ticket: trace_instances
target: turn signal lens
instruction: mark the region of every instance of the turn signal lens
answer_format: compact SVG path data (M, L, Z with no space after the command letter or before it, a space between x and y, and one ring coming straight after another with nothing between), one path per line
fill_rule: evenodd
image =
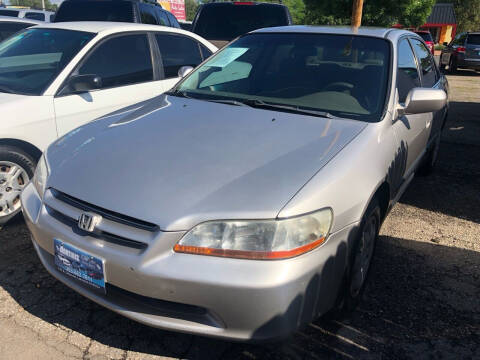
M321 245L326 241L333 217L331 209L324 209L313 213L293 218L277 220L239 221L211 221L197 225L184 236L174 248L175 252L214 256L248 259L266 260L291 258L312 250Z

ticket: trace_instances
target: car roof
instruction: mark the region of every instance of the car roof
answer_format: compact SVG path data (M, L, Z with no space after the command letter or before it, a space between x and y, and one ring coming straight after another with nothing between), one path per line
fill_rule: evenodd
M40 23L39 27L54 29L73 30L95 33L110 32L141 31L157 31L174 32L185 33L189 35L193 35L191 33L175 28L165 26L136 23L118 22L96 21L73 21L71 22Z
M0 16L0 22L14 22L19 23L38 24L45 24L45 22L37 20L21 18L8 16Z
M202 6L228 6L233 5L240 6L261 5L276 6L280 6L285 7L286 5L285 4L277 3L265 2L245 1L231 1L227 2L211 2L202 4Z
M404 33L407 34L414 34L412 32L400 29L390 28L364 27L360 27L356 30L349 26L316 26L299 25L295 26L288 26L265 28L253 31L252 33L293 33L326 34L352 35L367 36L381 38L385 38L390 34L395 33L398 37Z

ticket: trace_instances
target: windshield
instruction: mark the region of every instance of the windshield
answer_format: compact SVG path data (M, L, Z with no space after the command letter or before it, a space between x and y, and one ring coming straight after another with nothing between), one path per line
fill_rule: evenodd
M356 36L321 34L269 34L264 33L244 36L213 56L176 87L173 93L186 96L208 100L221 99L231 99L250 104L254 101L326 112L339 116L352 117L367 121L379 121L383 112L389 76L390 52L389 43L384 39Z
M418 35L426 42L433 42L433 40L432 35L428 32L417 32Z
M55 16L54 22L83 21L102 21L125 22L134 22L133 8L132 3L127 1L64 1L60 7Z
M276 5L251 5L219 4L221 5L206 6L202 9L196 22L193 31L206 39L217 40L231 40L241 35L260 28L280 26L288 25L288 18L284 7Z
M78 52L96 35L92 33L54 29L35 28L25 30L0 43L0 92L5 92L32 95L41 95L55 78Z

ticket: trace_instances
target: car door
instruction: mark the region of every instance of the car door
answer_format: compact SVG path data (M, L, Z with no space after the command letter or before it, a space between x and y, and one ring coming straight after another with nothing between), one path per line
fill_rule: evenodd
M422 87L445 90L440 74L436 66L435 61L431 53L424 44L424 43L417 39L410 39L411 43L418 61L419 67L421 71L421 75ZM446 108L445 108L435 112L423 114L426 121L426 130L428 134L428 141L436 139L440 134L445 114Z
M208 49L202 51L202 45L196 40L190 37L184 35L172 33L156 33L155 38L159 48L163 74L166 82L166 86L170 88L177 83L180 78L178 76L178 70L183 66L190 66L195 67L200 64L208 53Z
M458 49L460 46L460 48L464 46L467 34L458 34L451 43L446 46L446 47L442 52L440 60L440 64L445 65L445 66L449 65L450 61L451 58Z
M393 124L395 134L397 138L399 147L403 163L403 169L404 179L408 179L414 170L425 150L428 138L429 130L427 127L427 119L432 115L418 114L404 115L398 117ZM405 101L410 90L416 87L421 87L421 77L417 61L412 48L407 37L403 37L398 44L397 79L397 88L399 103L404 105Z
M154 54L149 44L148 34L144 33L127 33L106 38L94 47L79 64L70 76L91 74L99 76L103 82L100 89L78 94L72 93L66 84L55 97L54 102L58 135L60 136L84 123L121 108L156 96L167 90L156 70Z

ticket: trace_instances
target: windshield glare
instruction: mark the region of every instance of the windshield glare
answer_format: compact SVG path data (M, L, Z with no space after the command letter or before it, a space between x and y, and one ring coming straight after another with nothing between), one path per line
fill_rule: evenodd
M321 34L252 34L241 38L216 54L178 85L175 90L196 98L209 99L259 100L268 103L295 106L305 109L325 111L338 116L351 117L367 121L379 121L383 112L387 89L390 59L390 46L385 39L356 36Z
M33 28L23 31L0 43L0 92L5 92L32 95L41 95L55 78L78 52L96 35L92 33L54 29Z

